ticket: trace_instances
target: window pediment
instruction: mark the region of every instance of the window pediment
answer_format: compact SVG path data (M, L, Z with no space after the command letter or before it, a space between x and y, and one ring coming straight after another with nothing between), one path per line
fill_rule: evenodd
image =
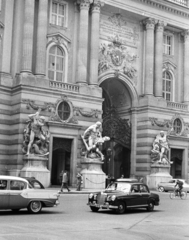
M62 34L60 33L52 33L54 34L49 34L47 35L48 41L48 45L53 42L57 44L58 45L64 45L69 52L69 45L71 42L71 40Z
M170 71L174 72L177 67L176 65L171 62L172 61L166 60L168 61L164 61L163 64L163 70L166 71Z

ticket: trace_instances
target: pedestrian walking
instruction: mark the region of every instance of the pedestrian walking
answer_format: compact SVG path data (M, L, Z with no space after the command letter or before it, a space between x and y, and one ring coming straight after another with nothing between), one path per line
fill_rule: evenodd
M64 186L68 191L68 192L72 191L68 188L68 175L67 171L64 171L64 173L62 179L62 183L60 191L63 192L63 191Z
M77 176L77 187L76 191L81 191L81 186L83 182L83 177L81 173L78 173Z

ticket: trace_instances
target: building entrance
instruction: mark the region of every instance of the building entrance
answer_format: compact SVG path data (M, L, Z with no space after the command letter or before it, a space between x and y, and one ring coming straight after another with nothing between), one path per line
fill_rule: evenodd
M64 172L64 170L68 171L68 176L71 177L69 176L70 170L70 166L71 148L72 141L71 139L57 138L53 138L53 146L52 161L51 180L51 184L54 185L60 185L61 183L60 174L63 169Z
M173 178L182 178L183 173L182 172L183 156L183 150L181 149L171 149L171 162L172 160L173 164L171 164L170 174L171 174Z

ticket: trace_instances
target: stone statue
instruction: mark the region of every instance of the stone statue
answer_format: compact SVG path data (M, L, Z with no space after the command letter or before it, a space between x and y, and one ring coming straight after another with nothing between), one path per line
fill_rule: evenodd
M98 158L100 155L100 157L102 161L104 160L104 156L100 150L100 146L106 141L108 141L111 139L108 137L102 137L100 129L101 127L101 122L96 122L96 123L92 125L87 128L82 136L81 136L83 141L86 148L86 151L85 156L91 158Z
M46 125L45 118L44 116L40 116L41 109L39 108L37 112L35 114L31 114L27 117L29 117L28 123L26 129L24 129L24 138L23 147L22 149L25 154L26 152L26 155L32 154L44 156L49 154L48 150L49 148L49 134L48 129Z
M168 160L169 144L167 137L167 136L164 131L160 131L160 132L156 137L153 143L153 150L152 148L151 153L152 163L165 164L172 164L172 162Z

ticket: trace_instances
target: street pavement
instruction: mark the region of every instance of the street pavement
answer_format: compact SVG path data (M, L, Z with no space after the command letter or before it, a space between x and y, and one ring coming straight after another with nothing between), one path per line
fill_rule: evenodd
M16 214L11 211L0 211L0 240L185 240L189 239L189 197L185 200L177 199L171 200L169 197L169 193L159 193L161 201L160 206L156 206L154 212L148 212L144 209L132 210L127 211L125 214L119 215L111 211L105 210L101 210L96 213L92 212L86 204L88 199L88 194L73 193L74 188L72 192L63 194L60 195L60 206L53 208L44 208L40 214L30 214L24 209L17 213ZM55 190L59 190L57 187Z

